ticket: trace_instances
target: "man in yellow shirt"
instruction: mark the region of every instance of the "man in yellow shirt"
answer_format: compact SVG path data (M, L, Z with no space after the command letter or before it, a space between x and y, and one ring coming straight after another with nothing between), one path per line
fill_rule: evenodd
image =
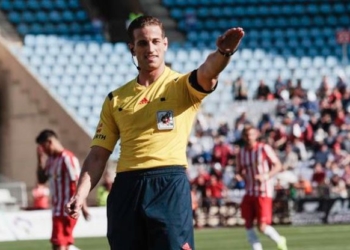
M107 161L118 140L120 140L121 151L115 180L107 202L108 231L107 236L111 249L150 250L187 250L194 249L193 229L190 186L185 170L187 166L186 155L186 147L188 138L194 119L202 100L215 89L219 73L225 68L244 35L243 28L232 28L216 39L217 50L210 54L204 63L198 68L186 74L177 73L166 67L164 59L168 43L162 23L156 18L149 16L142 16L135 19L128 27L128 33L130 40L129 47L133 57L137 58L139 73L136 78L108 94L103 105L99 123L92 143L90 152L84 162L76 193L66 207L67 212L73 217L77 217L84 201L91 189L95 187L102 175Z

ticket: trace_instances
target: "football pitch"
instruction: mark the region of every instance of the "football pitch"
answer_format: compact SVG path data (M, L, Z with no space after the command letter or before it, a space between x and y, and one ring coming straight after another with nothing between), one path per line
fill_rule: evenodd
M286 226L276 227L279 232L287 237L289 250L350 250L350 225L325 225L321 226ZM246 241L244 228L224 228L222 229L206 229L196 230L195 232L196 250L249 250L250 248ZM28 241L6 242L0 242L0 250L50 250L51 248L48 240L41 240L39 241ZM83 250L109 250L106 238L76 238L76 246ZM265 250L273 250L277 248L271 241L261 234L260 236Z

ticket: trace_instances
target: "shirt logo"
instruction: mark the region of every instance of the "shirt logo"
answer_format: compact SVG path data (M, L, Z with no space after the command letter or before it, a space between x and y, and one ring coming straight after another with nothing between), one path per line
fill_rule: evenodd
M137 104L148 104L149 102L149 100L145 97Z
M159 130L170 130L174 129L175 125L174 122L173 111L169 110L165 111L158 111L157 114L157 126Z

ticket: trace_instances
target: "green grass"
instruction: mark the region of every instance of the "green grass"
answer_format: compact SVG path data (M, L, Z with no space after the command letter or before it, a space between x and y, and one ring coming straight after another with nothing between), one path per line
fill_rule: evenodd
M350 231L350 225L337 225L335 226L325 225L323 226L314 226L292 227L291 226L277 227L279 232L287 237L289 250L350 250L350 239L349 235ZM203 229L195 231L196 250L213 250L217 249L224 250L248 250L250 248L246 241L245 230L241 228L223 229ZM28 241L6 242L0 242L0 250L50 250L51 248L47 239L43 241ZM106 238L77 238L75 245L83 250L109 250ZM263 244L265 250L272 250L276 249L275 245L266 237L260 234L260 238Z

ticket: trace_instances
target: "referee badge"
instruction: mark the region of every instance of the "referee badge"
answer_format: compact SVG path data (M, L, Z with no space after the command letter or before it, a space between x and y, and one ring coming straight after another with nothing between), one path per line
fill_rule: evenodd
M159 130L170 130L174 129L175 124L174 123L173 111L169 110L165 111L158 111L157 114L157 126Z

